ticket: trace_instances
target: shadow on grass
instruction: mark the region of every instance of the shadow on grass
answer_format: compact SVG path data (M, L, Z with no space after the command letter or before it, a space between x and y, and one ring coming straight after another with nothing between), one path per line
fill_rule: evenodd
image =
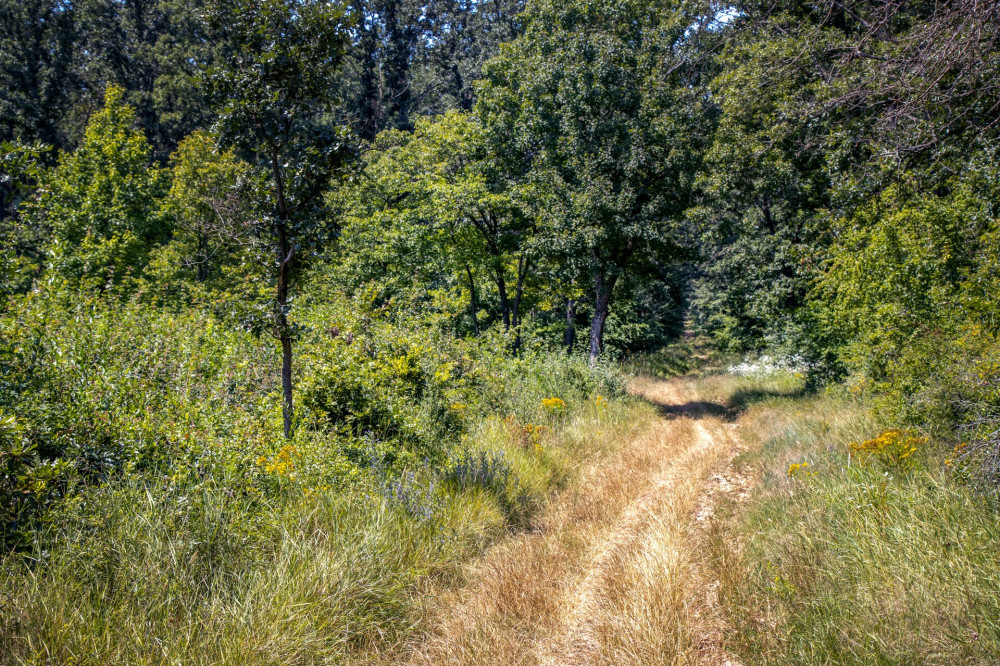
M736 390L727 401L728 407L737 413L741 413L751 406L768 400L780 398L791 399L803 398L815 392L804 385L797 388L786 390L764 389L759 388Z
M733 421L739 416L739 412L721 404L703 401L693 401L682 404L666 404L655 401L650 401L656 408L662 416L669 419L685 417L695 419L707 417L714 417L729 421Z
M728 356L718 351L706 336L685 335L679 337L671 343L656 351L637 355L626 362L626 367L634 374L643 374L662 379L677 377L697 371L707 371L723 367Z
M682 417L696 419L708 417L717 418L730 422L734 421L751 406L767 400L779 398L793 399L805 397L812 392L804 386L795 389L787 390L763 389L745 389L734 392L724 404L705 401L692 401L682 404L668 404L646 398L659 412L664 417L670 419Z

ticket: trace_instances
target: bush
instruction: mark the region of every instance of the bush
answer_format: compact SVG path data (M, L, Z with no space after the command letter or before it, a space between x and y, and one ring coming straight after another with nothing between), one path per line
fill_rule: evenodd
M963 460L980 466L979 480L993 490L1000 481L1000 443L994 438L1000 411L1000 355L995 296L1000 285L1000 233L992 203L997 166L980 155L938 192L923 192L905 181L887 190L837 225L837 241L832 248L827 270L816 291L818 320L824 323L827 339L854 374L853 385L874 396L889 420L925 430L949 448L966 439L971 443Z

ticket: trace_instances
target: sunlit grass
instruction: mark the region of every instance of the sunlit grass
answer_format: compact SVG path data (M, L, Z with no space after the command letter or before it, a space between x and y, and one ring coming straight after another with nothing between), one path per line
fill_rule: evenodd
M515 417L490 417L472 425L466 444L470 450L495 452L510 469L509 482L501 487L461 486L418 469L410 484L436 483L431 510L411 510L375 485L358 482L354 489L321 489L289 483L275 496L248 495L226 485L224 480L186 486L152 484L136 476L79 493L51 517L48 529L36 534L36 547L6 558L0 568L0 663L72 663L297 664L367 660L400 641L422 622L428 585L448 585L465 561L519 527L544 505L549 495L574 478L576 461L605 447L605 429L620 428L634 411L627 399L576 399L568 413L553 415L540 405L536 417L542 427L536 441L524 438L524 423ZM396 493L413 493L415 502L432 501L416 489L404 488Z
M794 390L795 378L786 375L747 386L747 380L713 377L703 383L716 386L716 399L738 402L739 396L753 395L740 422L740 436L750 450L737 461L738 468L756 479L757 491L745 504L730 505L726 519L715 524L711 548L716 574L721 582L720 597L729 625L728 646L747 663L994 663L1000 656L1000 520L995 508L951 476L944 462L946 443L922 442L919 451L905 460L850 457L849 443L872 439L889 426L840 388L816 396L801 396Z

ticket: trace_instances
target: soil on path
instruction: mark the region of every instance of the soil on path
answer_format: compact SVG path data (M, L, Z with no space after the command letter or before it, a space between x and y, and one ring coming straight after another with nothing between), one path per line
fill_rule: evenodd
M662 415L630 445L590 461L575 489L565 492L546 509L534 529L497 545L471 565L466 586L437 600L431 631L409 646L402 664L511 664L572 666L590 664L737 664L721 647L722 623L714 608L715 583L705 575L704 543L717 499L724 494L745 495L749 482L732 471L730 463L739 450L734 426L699 400L691 384L682 379L668 380L636 379L631 389L658 407Z

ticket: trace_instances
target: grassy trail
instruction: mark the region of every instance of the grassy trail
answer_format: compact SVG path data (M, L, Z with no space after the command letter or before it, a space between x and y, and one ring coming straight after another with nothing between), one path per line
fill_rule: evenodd
M630 389L648 405L636 410L630 432L604 432L605 449L582 458L573 484L550 501L529 531L500 542L466 568L462 586L433 591L419 633L384 661L411 664L621 665L686 664L1000 664L1000 549L1000 520L994 507L949 471L946 449L924 437L912 457L898 460L886 454L851 461L849 444L894 432L870 407L841 387L814 394L805 393L801 376L781 372L758 378L719 373L693 374L667 381L648 378L633 379Z
M715 503L722 495L744 495L747 481L729 468L739 449L734 426L702 402L691 380L636 379L631 390L654 405L660 414L635 439L588 460L575 487L555 499L527 532L494 547L470 566L465 584L459 590L442 593L431 611L430 629L391 660L419 664L619 664L726 663L730 658L721 648L722 627L713 602L717 583L712 582L705 546Z

